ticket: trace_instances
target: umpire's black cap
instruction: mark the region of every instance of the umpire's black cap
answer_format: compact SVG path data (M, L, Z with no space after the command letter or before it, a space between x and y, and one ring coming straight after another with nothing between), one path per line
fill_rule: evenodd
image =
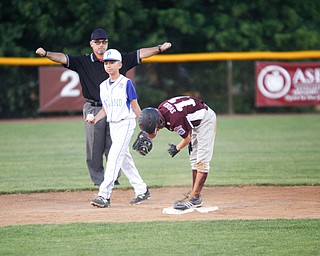
M107 33L104 29L100 28L98 28L94 30L91 35L91 40L104 39L108 39L108 37Z

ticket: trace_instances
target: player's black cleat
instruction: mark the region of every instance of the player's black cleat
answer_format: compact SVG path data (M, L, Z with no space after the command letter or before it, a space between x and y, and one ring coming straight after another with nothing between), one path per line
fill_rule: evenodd
M91 202L91 205L101 208L105 208L105 207L109 208L110 206L110 199L107 199L100 196L95 197Z
M131 201L130 200L130 204L134 205L141 204L141 202L142 202L149 199L150 197L151 196L149 191L147 187L147 191L143 194L138 195L138 196Z
M189 196L191 197L184 199L186 200L180 201L175 202L174 207L174 209L181 210L188 210L186 209L201 207L203 203L202 198L200 197L197 198L193 197Z
M191 197L191 191L187 191L189 192L183 194L184 197L183 198L176 201L175 201L174 205L180 203L184 201L190 197Z

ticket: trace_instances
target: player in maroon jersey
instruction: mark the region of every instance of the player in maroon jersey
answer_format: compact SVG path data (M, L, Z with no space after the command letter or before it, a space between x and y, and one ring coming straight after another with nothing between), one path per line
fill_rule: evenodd
M141 111L139 118L139 126L141 130L145 131L150 139L155 138L159 129L166 128L171 131L177 132L182 138L181 142L177 145L169 144L168 152L173 157L182 149L189 145L189 150L193 181L191 192L188 192L184 198L175 202L174 209L184 210L195 207L201 207L203 202L201 196L201 192L207 178L210 168L210 163L213 154L216 129L216 113L201 100L193 97L185 96L179 96L164 101L157 108L146 108Z

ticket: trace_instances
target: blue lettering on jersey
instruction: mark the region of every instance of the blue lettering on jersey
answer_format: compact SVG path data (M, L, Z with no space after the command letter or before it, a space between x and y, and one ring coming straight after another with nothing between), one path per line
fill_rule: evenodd
M120 99L110 99L112 100L107 99L104 101L106 106L109 107L121 107L122 105L122 99L118 98Z
M182 126L183 125L179 125L179 126L174 128L175 133L176 132L181 136L186 133L186 132Z

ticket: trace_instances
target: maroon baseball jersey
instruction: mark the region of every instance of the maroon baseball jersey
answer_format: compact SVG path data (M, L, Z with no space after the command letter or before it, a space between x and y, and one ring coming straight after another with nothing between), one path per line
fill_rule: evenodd
M177 132L181 137L186 138L191 130L195 127L199 125L203 117L205 112L208 108L206 104L202 100L195 98L187 96L179 96L181 97L176 97L163 101L158 107L159 112L161 113L165 120L165 126L168 130Z

